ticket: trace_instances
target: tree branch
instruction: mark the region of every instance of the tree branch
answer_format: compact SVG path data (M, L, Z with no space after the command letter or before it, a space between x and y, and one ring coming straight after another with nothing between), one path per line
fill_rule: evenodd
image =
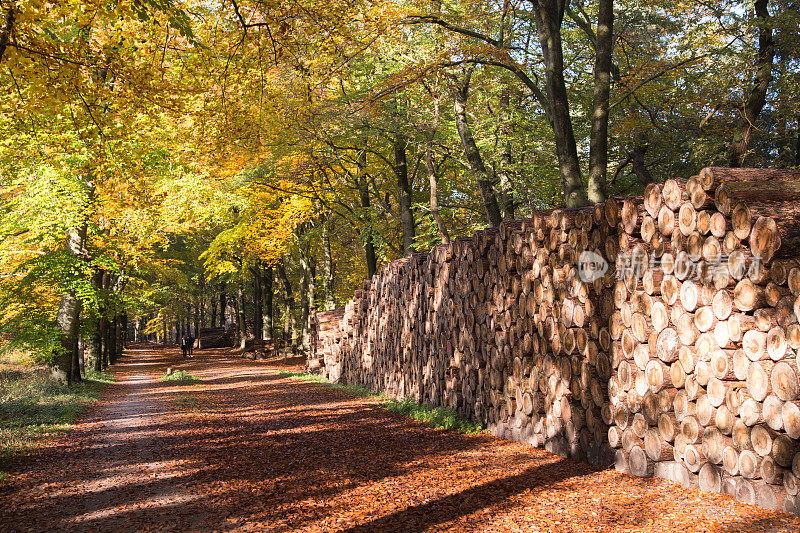
M501 47L501 42L489 36L466 28L453 25L437 16L433 15L414 15L408 16L405 20L405 24L433 24L438 25L453 32L481 40L496 47Z

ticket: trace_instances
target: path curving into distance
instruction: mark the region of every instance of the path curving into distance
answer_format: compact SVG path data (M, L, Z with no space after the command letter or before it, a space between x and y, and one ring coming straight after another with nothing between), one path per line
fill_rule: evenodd
M526 445L483 436L468 436L427 428L381 409L373 399L350 398L347 393L279 376L273 367L215 350L198 350L194 359L181 360L179 349L160 350L142 346L129 350L114 369L117 379L105 392L99 403L76 423L73 430L19 463L12 479L0 483L0 531L423 531L430 530L477 531L800 531L800 518L747 506L723 495L690 490L660 479L642 479L564 459ZM181 387L158 380L167 367L187 369L203 382Z

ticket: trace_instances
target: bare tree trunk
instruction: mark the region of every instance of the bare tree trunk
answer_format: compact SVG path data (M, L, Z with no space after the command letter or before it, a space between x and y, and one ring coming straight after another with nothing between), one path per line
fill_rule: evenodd
M292 287L285 270L285 259L282 258L277 267L278 276L283 285L284 300L286 303L287 319L285 323L284 335L287 342L287 346L291 346L292 353L295 353L295 335L296 327L294 314L295 308L295 301Z
M239 346L243 351L246 346L247 333L246 326L245 301L244 298L244 287L243 276L244 272L240 272L237 282L236 314L239 338Z
M214 299L213 296L210 300L211 315L210 320L210 327L212 328L216 327L217 307L217 303Z
M13 29L15 18L15 14L14 7L9 7L6 12L4 22L2 27L0 27L0 61L2 60Z
M800 167L800 114L796 118L797 125L796 136L795 150L794 157L794 165Z
M582 181L575 137L570 115L568 97L564 77L563 50L560 32L564 16L565 0L534 0L535 21L541 45L546 71L546 88L550 108L560 174L566 207L580 207L588 204L588 198Z
M263 314L264 320L264 333L263 340L273 340L273 318L274 314L273 309L273 293L274 295L273 283L274 275L272 266L267 266L263 271L262 291L265 307Z
M430 211L436 223L440 238L443 244L450 243L450 238L449 233L439 211L438 202L438 179L433 161L433 153L429 146L426 150L425 160L430 186Z
M263 298L262 275L260 265L257 264L250 269L253 277L254 320L254 338L257 340L263 340Z
M301 315L300 319L301 325L301 347L307 354L310 347L309 317L310 311L314 304L314 296L315 291L314 280L315 273L314 270L313 257L309 254L308 243L304 243L300 248L300 263L303 274L301 285Z
M51 371L53 378L65 384L71 383L74 378L72 371L74 345L78 334L79 318L81 304L74 290L68 289L62 294L56 317L56 326L60 333L60 345L55 354ZM86 225L82 228L69 230L66 241L66 251L75 258L81 257L84 253L83 248L86 235Z
M434 102L434 112L433 127L425 149L425 162L429 180L430 192L430 197L429 201L431 214L436 223L440 238L443 244L450 243L450 237L439 210L438 201L438 178L436 172L436 167L433 160L434 152L432 146L439 120L439 101L437 97Z
M499 226L502 220L492 181L487 170L468 123L466 109L471 73L452 92L452 96L454 104L454 116L456 125L470 170L476 180L489 224L494 227Z
M81 359L80 346L80 335L76 335L73 341L71 372L73 382L79 382L83 380L81 375L82 369ZM79 324L80 322L80 314L79 316Z
M324 299L324 306L325 310L330 310L335 309L336 305L334 293L334 271L333 258L330 241L330 217L327 215L323 221L322 230L323 272L322 276Z
M392 141L395 159L395 164L394 168L397 182L399 207L403 240L403 251L405 256L408 256L415 252L414 246L415 232L415 222L412 210L412 189L409 181L408 174L406 149L407 141L403 135L399 134L394 137Z
M498 180L500 201L501 201L503 217L507 220L513 220L515 217L515 203L511 171L513 164L511 137L513 133L512 124L512 116L510 94L509 88L507 88L503 90L500 100L500 123L499 132L502 137L496 141L502 144L504 148L500 156L500 165L496 172Z
M597 203L605 201L607 193L608 135L609 101L613 48L613 27L614 17L613 0L599 0L595 52L594 90L591 123L589 175L588 180L588 198L590 202Z
M359 155L359 165L358 186L361 205L363 211L364 235L362 236L364 243L365 255L369 277L372 278L377 270L377 259L374 244L371 212L370 211L371 205L366 175L366 151L362 151Z
M647 185L653 181L652 175L647 168L645 160L645 155L647 151L649 144L648 136L646 132L636 133L634 146L631 154L632 170L642 185Z
M224 289L224 284L222 284L220 293L219 298L220 310L219 312L220 314L219 318L221 327L225 327L227 324L227 319L226 315L227 309L226 310L227 302L227 297L226 293Z
M747 154L750 137L755 127L755 123L766 102L767 91L772 78L771 72L775 50L770 17L768 10L768 0L756 0L754 5L756 18L759 30L759 39L757 59L756 64L757 70L753 86L742 110L742 114L739 120L731 143L729 161L730 167L739 167L743 166Z
M100 316L89 316L86 321L87 325L86 340L85 345L87 358L90 365L97 371L102 371L102 341L100 335ZM94 273L92 277L92 285L96 293L99 294L102 287L103 271L98 269ZM101 301L99 308L99 314L105 312Z

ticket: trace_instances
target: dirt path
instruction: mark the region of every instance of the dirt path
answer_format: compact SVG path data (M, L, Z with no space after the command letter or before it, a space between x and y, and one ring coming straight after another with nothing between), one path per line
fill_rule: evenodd
M202 350L193 361L181 362L177 351L130 350L115 370L118 380L70 433L19 465L20 474L0 486L0 531L122 530L385 531L453 530L508 531L800 531L800 519L739 504L728 497L684 489L662 480L640 479L610 471L602 471L519 444L428 429L377 408L372 400L353 399L341 392L280 377L264 364ZM186 368L204 381L193 386L174 386L157 380L167 367Z

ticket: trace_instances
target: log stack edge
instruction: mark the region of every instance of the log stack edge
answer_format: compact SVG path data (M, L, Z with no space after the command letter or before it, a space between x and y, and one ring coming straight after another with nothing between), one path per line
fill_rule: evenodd
M641 476L655 475L689 486L725 493L751 504L800 514L800 396L798 370L800 357L800 171L708 167L688 180L649 184L642 197L614 197L596 207L540 211L528 219L508 222L389 264L357 290L341 314L331 313L316 319L321 344L314 366L333 382L364 386L395 398L450 408L501 437L542 447L551 452Z

